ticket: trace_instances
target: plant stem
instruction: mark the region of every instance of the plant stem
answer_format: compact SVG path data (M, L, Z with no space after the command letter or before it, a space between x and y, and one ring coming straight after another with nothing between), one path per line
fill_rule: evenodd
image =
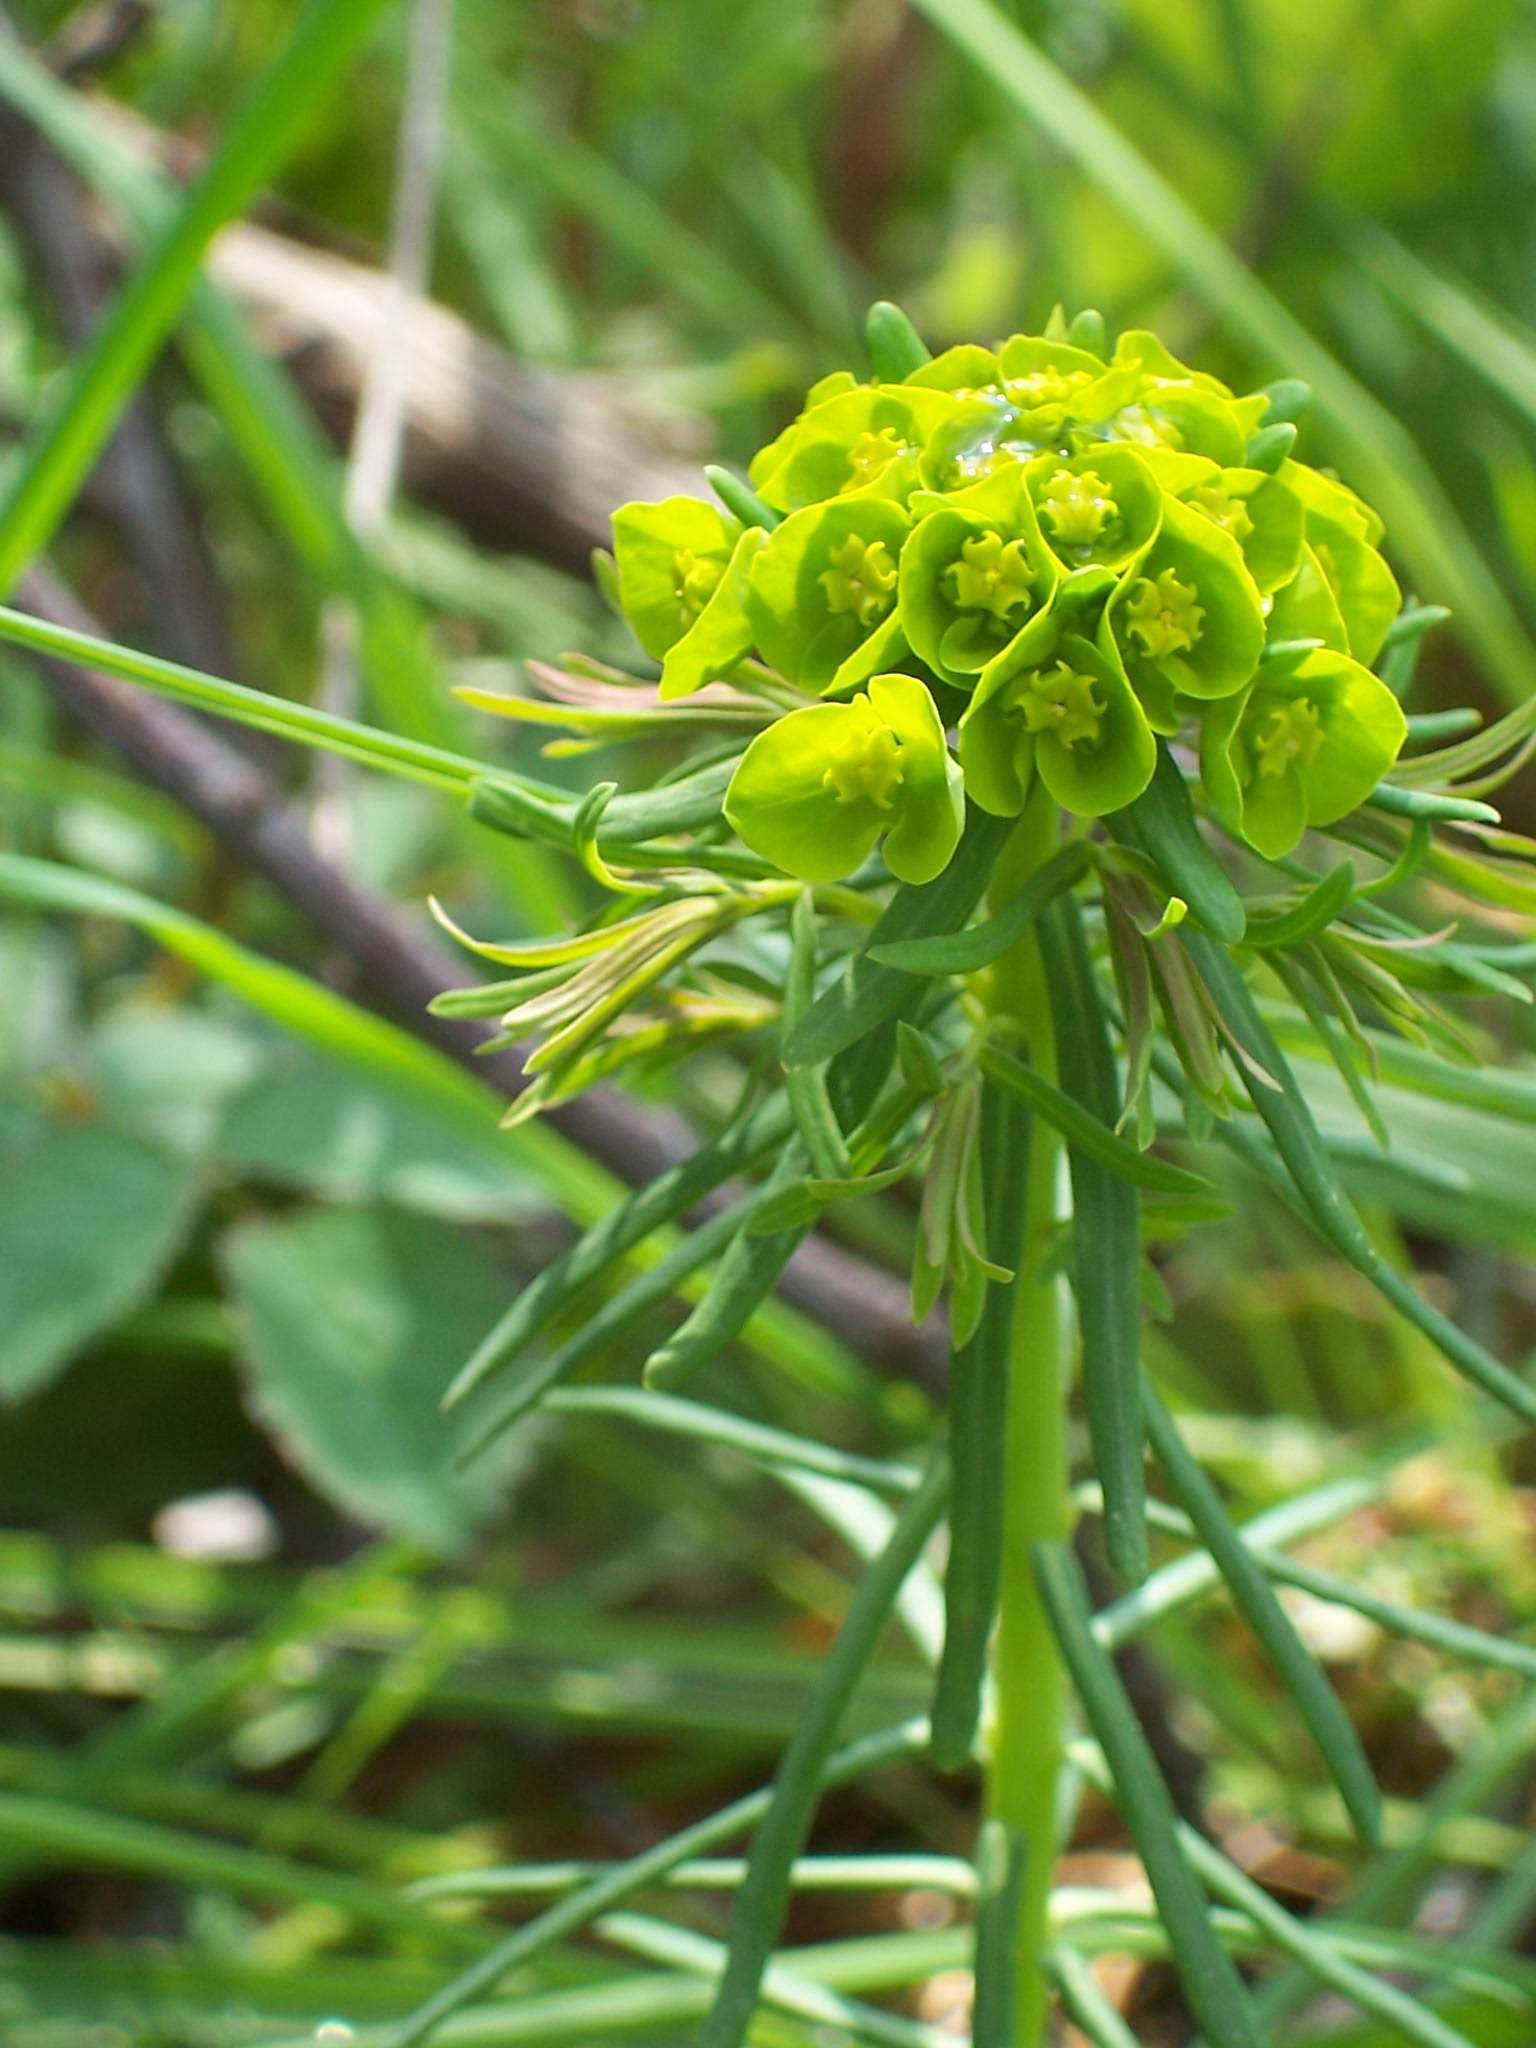
M1041 1272L1054 1247L1062 1146L1054 1132L1037 1117L1029 1149L1025 1243L1015 1290L1010 1370L1003 1573L994 1657L995 1717L991 1731L988 1812L1025 1838L1027 1856L1015 1928L1013 2048L1042 2048L1048 2028L1048 1984L1042 1964L1055 1849L1057 1791L1063 1747L1064 1677L1052 1630L1031 1571L1032 1545L1062 1540L1068 1525L1068 1477L1065 1440L1066 1348L1070 1332L1059 1274ZM1055 1063L1050 1007L1034 935L1029 932L997 967L992 994L993 1013L1007 1013L1022 1027L1036 1069L1053 1079ZM1039 824L1027 814L1006 864L1008 894L1054 849L1055 807Z

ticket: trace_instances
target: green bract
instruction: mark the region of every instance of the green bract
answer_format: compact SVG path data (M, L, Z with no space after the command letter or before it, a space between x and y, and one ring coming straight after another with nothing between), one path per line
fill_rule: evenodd
M1376 659L1387 629L1400 608L1401 594L1395 578L1373 543L1381 534L1380 522L1351 491L1304 465L1286 462L1280 477L1299 497L1305 509L1307 543L1314 552L1338 606L1348 639L1348 650L1357 660L1368 664Z
M1225 823L1269 859L1284 857L1295 847L1308 827L1330 824L1361 804L1394 761L1406 735L1405 717L1390 690L1356 660L1326 648L1309 653L1294 664L1270 663L1248 691L1213 708L1205 719L1201 748L1201 775L1212 807Z
M1119 337L1114 364L1139 373L1135 400L1118 414L1114 425L1124 438L1154 440L1166 446L1208 458L1223 467L1235 467L1243 462L1249 437L1264 417L1268 402L1261 397L1238 399L1216 378L1187 370L1153 334L1131 330Z
M1289 482L1259 470L1240 467L1223 468L1203 457L1158 448L1142 451L1164 490L1201 514L1236 542L1261 597L1269 596L1296 577L1301 561L1305 515L1302 502Z
M1011 464L949 499L930 493L916 493L910 508L918 522L903 551L897 588L902 626L912 650L946 680L966 685L994 659L1051 596L1059 571L1040 535L1020 465Z
M1155 740L1104 626L1097 644L1084 637L1075 614L1065 606L1040 615L985 672L960 725L960 758L969 794L982 808L1006 817L1022 811L1035 773L1058 804L1082 816L1099 816L1124 807L1145 789L1156 764Z
M746 608L761 654L785 677L810 693L853 688L906 652L897 605L898 561L912 523L900 506L887 497L854 495L795 512L776 529L754 561L748 580Z
M1069 568L1091 563L1122 570L1147 548L1158 532L1164 499L1152 470L1127 447L1101 446L1074 457L1040 456L1030 463L1025 475L1042 534L1054 554Z
M754 485L765 502L778 511L796 511L846 493L871 490L903 499L918 481L918 457L930 434L954 410L955 400L943 391L878 385L839 392L803 413L776 462L753 474Z
M704 501L676 496L656 503L631 502L613 515L614 552L624 610L645 652L659 658L687 631L707 605L730 560L740 524Z
M905 674L878 675L848 703L814 705L790 713L752 741L735 772L725 799L725 815L746 845L789 873L812 883L836 880L857 870L884 835L886 864L898 879L916 885L930 880L948 865L965 822L962 778L948 751L933 698L924 684Z
M1253 675L1265 641L1265 625L1260 596L1238 546L1228 533L1177 499L1164 498L1159 536L1132 573L1124 578L1111 607L1115 636L1124 664L1155 729L1176 733L1180 718L1179 698L1220 699L1239 691Z
M751 568L769 536L760 526L742 531L727 565L706 604L684 635L666 651L659 695L665 701L685 696L724 676L753 649L755 632L746 608Z
M1267 622L1269 641L1280 642L1315 639L1334 651L1349 653L1348 637L1335 596L1316 554L1309 546L1303 544L1300 566L1292 580L1276 592L1272 600Z

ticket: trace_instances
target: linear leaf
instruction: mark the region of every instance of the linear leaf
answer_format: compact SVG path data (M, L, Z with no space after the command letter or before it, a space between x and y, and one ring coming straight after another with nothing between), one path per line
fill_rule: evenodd
M1253 2013L1238 1973L1211 1930L1208 1905L1181 1846L1171 1797L1113 1663L1095 1639L1080 1567L1064 1545L1036 1545L1034 1551L1035 1569L1058 1641L1090 1723L1106 1756L1115 1790L1158 1903L1178 1972L1193 2013L1214 2048L1263 2048Z
M1213 1484L1188 1449L1178 1429L1149 1381L1143 1380L1144 1410L1148 1434L1160 1464L1226 1581L1235 1602L1261 1642L1319 1748L1363 1842L1372 1848L1380 1841L1382 1797L1358 1736L1338 1697L1278 1601L1262 1569L1232 1523Z
M1014 825L972 807L961 843L945 872L922 887L899 887L860 951L855 954L836 983L817 1000L791 1036L784 1053L797 1066L816 1066L855 1044L895 1014L920 1002L922 990L909 974L874 961L873 950L892 942L954 933L970 915L988 883L996 860Z
M878 965L900 969L906 973L928 975L973 973L991 964L1011 948L1039 914L1065 890L1073 886L1087 869L1089 857L1085 842L1078 841L1053 854L998 913L981 924L953 934L893 941L876 945L872 936L868 954Z
M390 2048L419 2048L448 2018L489 1991L514 1969L593 1922L602 1913L659 1880L679 1864L743 1833L768 1813L776 1788L767 1786L736 1801L645 1850L567 1898L502 1940L485 1956L427 1999L399 2025ZM852 1743L824 1760L818 1781L823 1790L854 1781L910 1754L927 1741L927 1721L907 1722Z
M828 1753L849 1701L910 1569L915 1565L944 1508L949 1486L948 1455L934 1452L920 1488L905 1503L886 1548L864 1572L836 1642L823 1663L813 1695L776 1773L772 1800L753 1838L747 1877L733 1915L730 1952L718 1997L700 2036L700 2048L739 2048L755 2007L762 1976L777 1939L788 1898L791 1870L811 1825Z
M1073 1258L1081 1339L1083 1392L1095 1465L1105 1492L1105 1546L1114 1569L1128 1584L1139 1584L1147 1575L1144 1446L1139 1390L1141 1240L1139 1198L1133 1184L1106 1168L1098 1155L1068 1138L1073 1200ZM1085 1115L1108 1129L1120 1112L1119 1082L1076 900L1061 898L1039 926L1041 957L1050 1000L1057 1065L1064 1089Z
M997 1086L1033 1109L1074 1145L1128 1183L1157 1192L1195 1197L1211 1193L1213 1185L1207 1178L1135 1148L1115 1134L1109 1126L1018 1058L998 1047L986 1047L978 1058L981 1069Z

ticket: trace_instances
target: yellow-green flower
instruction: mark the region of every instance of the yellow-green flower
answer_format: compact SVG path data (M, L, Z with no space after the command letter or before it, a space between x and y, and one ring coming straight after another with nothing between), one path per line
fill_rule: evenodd
M1406 736L1405 716L1389 688L1345 653L1316 649L1294 663L1267 662L1251 688L1211 707L1204 719L1201 743L1201 780L1221 822L1268 858L1278 859L1291 852L1309 827L1331 824L1362 803L1395 760Z
M948 752L936 708L927 687L913 676L878 675L848 702L819 704L789 713L754 739L734 773L725 801L726 818L747 846L790 874L811 882L835 881L859 868L883 837L886 863L898 880L925 883L948 866L964 824L962 775Z
M1153 542L1161 523L1163 495L1151 470L1130 447L1102 445L1073 456L1042 455L1031 462L1025 475L1043 538L1057 558L1068 568L1095 563L1117 571L1125 568Z
M1176 732L1182 716L1179 698L1213 699L1236 693L1252 677L1264 645L1265 625L1260 596L1236 541L1210 519L1176 499L1164 498L1161 528L1153 545L1125 578L1110 608L1115 638L1127 672L1156 731Z
M811 694L854 688L901 657L907 650L897 606L898 563L912 525L906 513L891 498L853 493L794 513L775 529L752 563L747 582L746 611L758 649L775 669Z
M1006 817L1021 812L1036 774L1057 802L1079 815L1098 816L1122 808L1144 790L1156 766L1155 741L1122 667L1106 623L1095 641L1084 636L1080 618L1065 605L1037 616L984 673L960 726L960 758L970 796L982 808Z
M705 501L676 496L656 503L637 502L625 505L613 514L614 551L623 608L643 648L660 659L702 613L724 574L741 530L739 523Z
M903 629L914 652L944 679L967 687L1050 597L1060 570L1042 541L1020 464L1010 464L971 488L947 498L927 493L916 494L910 508L919 520L902 553L899 596Z

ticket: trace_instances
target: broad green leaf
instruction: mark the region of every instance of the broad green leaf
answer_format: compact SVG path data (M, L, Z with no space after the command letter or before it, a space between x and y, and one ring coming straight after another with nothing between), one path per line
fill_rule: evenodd
M384 1089L363 1084L340 1067L295 1048L273 1052L264 1072L230 1101L217 1134L217 1156L242 1176L348 1203L375 1201L460 1223L518 1223L544 1207L539 1183L518 1169L512 1152L499 1157L497 1147L471 1143Z
M48 1385L77 1352L149 1298L187 1234L195 1212L197 1176L192 1163L98 1119L72 1124L42 1117L7 1116L0 1128L0 1402L16 1402Z
M458 1551L495 1504L508 1470L493 1459L464 1476L452 1467L475 1422L472 1413L441 1413L441 1388L494 1319L504 1298L503 1280L469 1237L437 1222L378 1209L359 1209L238 1225L224 1240L221 1255L239 1323L253 1406L312 1485L353 1519L441 1552Z

